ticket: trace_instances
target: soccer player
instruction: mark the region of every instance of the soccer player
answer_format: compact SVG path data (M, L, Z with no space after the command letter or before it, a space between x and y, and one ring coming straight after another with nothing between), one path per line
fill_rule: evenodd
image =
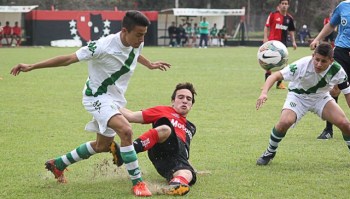
M276 40L280 41L285 45L287 46L287 42L288 34L289 33L291 41L292 41L293 48L296 49L297 45L295 39L295 27L293 18L288 12L289 4L289 0L280 0L277 9L277 11L270 13L270 14L267 19L264 29L264 37L263 41L264 43L271 40ZM276 87L278 89L284 89L286 88L282 82L283 81L278 81ZM266 71L265 76L265 82L269 75L271 75L271 71Z
M350 24L347 23L348 19L350 23L350 17L348 14L350 11L350 1L349 0L345 1L342 1L334 10L329 23L326 24L318 35L313 41L310 45L310 49L314 49L319 42L324 38L329 35L334 31L337 26L338 28L338 34L335 41L334 58L344 69L349 77L350 73L350 56L349 58L350 50L350 40L348 39L350 36L350 31L349 33ZM327 120L325 129L321 133L316 139L325 139L323 140L329 139L333 137L333 127L332 122ZM340 91L337 87L333 87L335 88L331 92L331 94L337 103Z
M138 11L127 11L122 21L122 27L120 32L108 36L92 42L73 53L68 55L63 55L33 64L19 64L11 70L11 74L16 76L21 72L28 72L36 69L52 67L65 66L81 61L88 61L88 76L83 93L83 104L86 110L93 116L93 120L86 125L85 130L96 132L96 140L84 143L70 152L66 154L50 160L45 163L47 169L53 173L60 183L66 183L64 171L69 165L88 158L97 153L108 152L116 134L120 137L121 143L120 151L122 160L125 164L133 185L133 193L137 196L151 196L151 193L142 179L138 163L137 155L132 144L132 133L131 125L123 115L119 112L119 108L126 106L126 100L124 95L131 77L138 62L150 69L154 69L167 70L171 65L163 61L152 62L140 54L144 44L144 38L150 22L146 16Z
M342 91L345 96L348 105L350 108L350 89L347 75L343 68L333 59L333 51L332 46L328 43L323 43L316 47L312 56L308 56L300 59L268 77L264 85L256 104L256 109L258 109L265 103L268 98L267 93L274 83L283 79L290 82L288 88L289 91L283 107L279 121L272 129L270 136L268 148L257 161L257 165L267 165L275 156L279 144L285 136L289 128L293 126L309 111L314 113L323 119L329 121L338 127L342 132L343 138L350 150L350 123L344 112L330 95L329 92L334 86L338 86Z
M22 37L21 38L21 34L22 30L20 26L19 28L18 22L15 22L14 28L13 26L12 29L11 44L12 45L14 39L16 42L16 46L20 46Z
M195 125L188 121L186 117L190 111L195 101L195 97L196 93L195 89L191 83L186 82L177 84L171 96L171 106L157 106L140 111L133 112L125 108L120 109L121 112L129 122L135 123L148 124L152 123L153 128L147 131L137 138L133 143L135 149L137 153L145 151L148 151L149 158L160 175L168 181L170 186L169 189L165 189L165 193L171 195L184 195L189 192L191 185L195 184L196 180L196 174L193 168L189 162L190 143L196 131ZM117 158L119 155L114 152Z

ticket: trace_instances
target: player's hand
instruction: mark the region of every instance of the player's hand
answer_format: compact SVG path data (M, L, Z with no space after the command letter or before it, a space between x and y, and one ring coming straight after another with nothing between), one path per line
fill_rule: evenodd
M169 67L170 68L171 65L168 63L162 61L158 61L156 62L152 62L150 66L148 67L151 69L158 69L162 71L166 71Z
M265 94L261 94L258 99L256 103L256 110L259 110L261 106L265 103L267 99L267 95Z
M310 45L310 49L313 50L314 50L319 42L318 41L314 39L311 43Z
M10 74L15 75L13 76L17 76L20 72L27 72L33 69L30 67L33 65L27 64L18 64L17 66L13 67L11 71L10 70Z

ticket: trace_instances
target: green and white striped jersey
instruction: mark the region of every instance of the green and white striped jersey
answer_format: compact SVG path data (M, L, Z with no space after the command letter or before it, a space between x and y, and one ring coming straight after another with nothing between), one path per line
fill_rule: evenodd
M316 73L314 67L312 56L308 56L303 58L302 58L291 64L286 67L280 71L285 81L290 81L288 86L288 90L297 94L312 96L313 95L322 95L328 92L336 85L349 81L346 73L339 63L333 62L328 68L328 69L320 73ZM348 87L341 90L345 94L350 93L350 87L346 86Z
M83 95L95 97L100 95L107 94L126 103L126 100L124 96L130 79L134 71L137 64L137 59L140 54L144 44L142 43L139 48L126 47L121 43L120 32L113 34L95 41L90 42L88 45L83 47L76 51L79 61L88 61L88 74L89 76L83 91Z

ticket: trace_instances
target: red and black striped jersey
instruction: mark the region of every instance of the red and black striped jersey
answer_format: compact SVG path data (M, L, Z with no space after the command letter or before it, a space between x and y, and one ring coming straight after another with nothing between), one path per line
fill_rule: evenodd
M279 11L275 11L275 12L270 13L266 22L265 26L269 28L270 28L270 34L269 32L268 40L276 40L280 41L286 45L287 41L288 33L288 31L295 31L295 27L293 17L289 14L285 15L285 16L280 13Z

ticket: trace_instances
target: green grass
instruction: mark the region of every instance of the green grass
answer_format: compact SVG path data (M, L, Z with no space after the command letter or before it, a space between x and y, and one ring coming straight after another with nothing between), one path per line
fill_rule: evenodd
M335 128L335 138L328 141L317 141L316 137L324 127L324 122L312 113L307 114L295 128L290 130L285 139L281 142L277 156L270 165L263 167L256 166L255 161L267 147L270 130L278 119L287 91L271 89L267 103L259 111L255 111L255 103L264 80L264 72L258 65L256 59L257 47L210 48L206 49L178 48L160 48L146 47L142 53L152 60L166 60L173 65L168 72L150 71L140 65L131 80L127 93L128 109L136 110L161 104L169 105L172 91L178 82L191 81L197 89L196 101L188 119L195 123L198 131L192 143L191 154L191 162L197 170L209 173L198 175L198 181L184 198L334 198L348 198L350 183L349 179L350 155L339 130ZM71 166L66 175L70 183L63 185L57 184L52 175L43 168L46 160L67 153L82 143L95 139L95 135L84 131L84 126L91 118L81 104L81 94L87 75L87 63L78 63L65 68L43 69L13 77L8 72L17 63L31 63L57 55L74 52L75 48L36 48L0 48L0 56L0 93L0 180L0 198L92 198L134 198L130 192L131 185L124 168L116 168L112 164L110 154L99 154ZM153 191L165 184L165 180L159 176L148 159L146 153L141 153L139 159L144 178ZM311 55L309 48L299 48L295 51L289 48L291 62L302 56ZM135 137L151 127L149 125L133 125ZM344 98L340 97L340 104L349 115ZM155 194L155 198L174 198L161 195Z

